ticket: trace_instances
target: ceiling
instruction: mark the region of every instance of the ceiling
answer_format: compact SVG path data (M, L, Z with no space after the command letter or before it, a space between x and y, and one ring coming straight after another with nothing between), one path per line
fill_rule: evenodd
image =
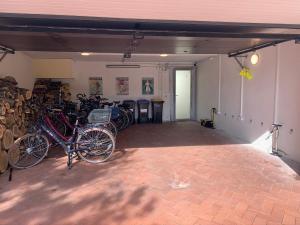
M103 53L93 53L88 56L83 56L78 52L48 52L28 51L23 52L32 58L37 59L72 59L75 61L91 61L118 62L122 62L123 54L117 53L109 53L111 54ZM166 57L162 57L158 54L132 54L131 58L126 60L126 62L159 62L166 63L173 62L171 63L192 62L197 62L205 60L217 56L212 54L171 54Z
M166 0L108 0L53 0L31 1L27 0L1 0L0 12L7 13L15 13L52 15L56 16L61 15L88 17L116 18L131 19L175 20L196 21L233 22L262 23L300 24L300 0L257 0L245 1L237 0L186 0L182 1Z
M265 43L276 41L295 39L300 37L300 27L289 25L255 24L221 23L174 22L166 21L104 19L69 17L57 17L13 15L0 14L0 44L18 51L76 52L120 53L155 54L165 53L172 54L226 54L230 52L251 47Z
M46 51L69 52L88 52L111 53L122 53L131 49L132 35L114 35L100 34L56 33L34 32L10 32L0 31L0 43L19 51ZM131 52L143 54L159 54L161 53L176 54L188 53L193 54L226 54L231 51L252 46L270 41L277 40L275 39L245 38L214 38L198 37L146 36L142 39L138 41Z

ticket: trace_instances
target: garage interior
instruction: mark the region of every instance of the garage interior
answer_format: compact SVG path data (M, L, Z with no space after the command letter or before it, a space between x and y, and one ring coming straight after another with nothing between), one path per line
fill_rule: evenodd
M11 76L18 82L18 87L33 91L36 79L46 79L67 84L71 95L69 100L78 103L77 93L90 94L90 78L101 77L103 88L102 96L112 101L159 99L163 101L162 123L136 123L118 133L116 140L116 150L106 163L95 165L75 159L71 171L66 167L67 155L59 148L55 147L50 149L46 158L36 166L22 170L7 168L0 176L0 224L85 224L172 225L251 225L300 224L300 182L299 119L300 109L298 97L300 46L300 24L206 22L142 19L115 19L80 16L23 14L0 13L0 50L2 54L0 65L0 77ZM184 88L179 95L177 71L188 71L190 76L190 89ZM128 93L119 95L117 91L116 80L121 77L128 79ZM153 94L143 94L143 78L153 80ZM180 104L177 97L188 93L189 104ZM209 121L213 119L213 129L203 126L200 121ZM277 132L271 124L280 124L278 139L274 138ZM258 56L258 61L252 64L253 55ZM274 146L278 140L278 149ZM2 147L1 152L8 151ZM138 111L135 116L138 120Z

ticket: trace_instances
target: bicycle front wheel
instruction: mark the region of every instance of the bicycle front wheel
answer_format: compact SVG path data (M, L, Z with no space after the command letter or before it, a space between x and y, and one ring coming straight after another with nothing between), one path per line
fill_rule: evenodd
M112 155L115 149L115 139L113 135L108 129L104 128L99 128L93 127L95 128L89 128L79 133L76 143L78 155L84 160L90 163L101 163L107 161Z
M44 159L47 154L49 148L49 144L48 140L44 135L36 134L27 134L17 139L14 143L10 148L8 152L8 160L11 166L18 169L22 169L29 168L38 164L39 163Z

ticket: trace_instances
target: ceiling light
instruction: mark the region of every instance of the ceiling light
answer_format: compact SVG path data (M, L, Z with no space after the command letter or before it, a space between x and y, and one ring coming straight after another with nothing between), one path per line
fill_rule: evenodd
M140 68L140 65L132 64L110 64L106 65L106 68Z
M160 57L167 57L169 55L167 54L160 54Z
M82 52L81 55L84 56L88 56L92 54L87 52L86 52Z
M259 59L259 55L256 53L254 53L251 57L251 59L250 60L252 65L256 65L258 63Z

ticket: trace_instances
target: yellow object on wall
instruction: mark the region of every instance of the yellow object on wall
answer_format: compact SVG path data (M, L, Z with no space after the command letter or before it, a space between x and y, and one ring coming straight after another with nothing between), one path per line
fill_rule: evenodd
M253 76L249 68L245 67L240 71L240 75L244 77L249 80L252 80L253 78Z
M32 59L33 71L33 76L37 78L73 78L73 73L72 69L73 65L73 61L70 59L34 59L33 61Z

